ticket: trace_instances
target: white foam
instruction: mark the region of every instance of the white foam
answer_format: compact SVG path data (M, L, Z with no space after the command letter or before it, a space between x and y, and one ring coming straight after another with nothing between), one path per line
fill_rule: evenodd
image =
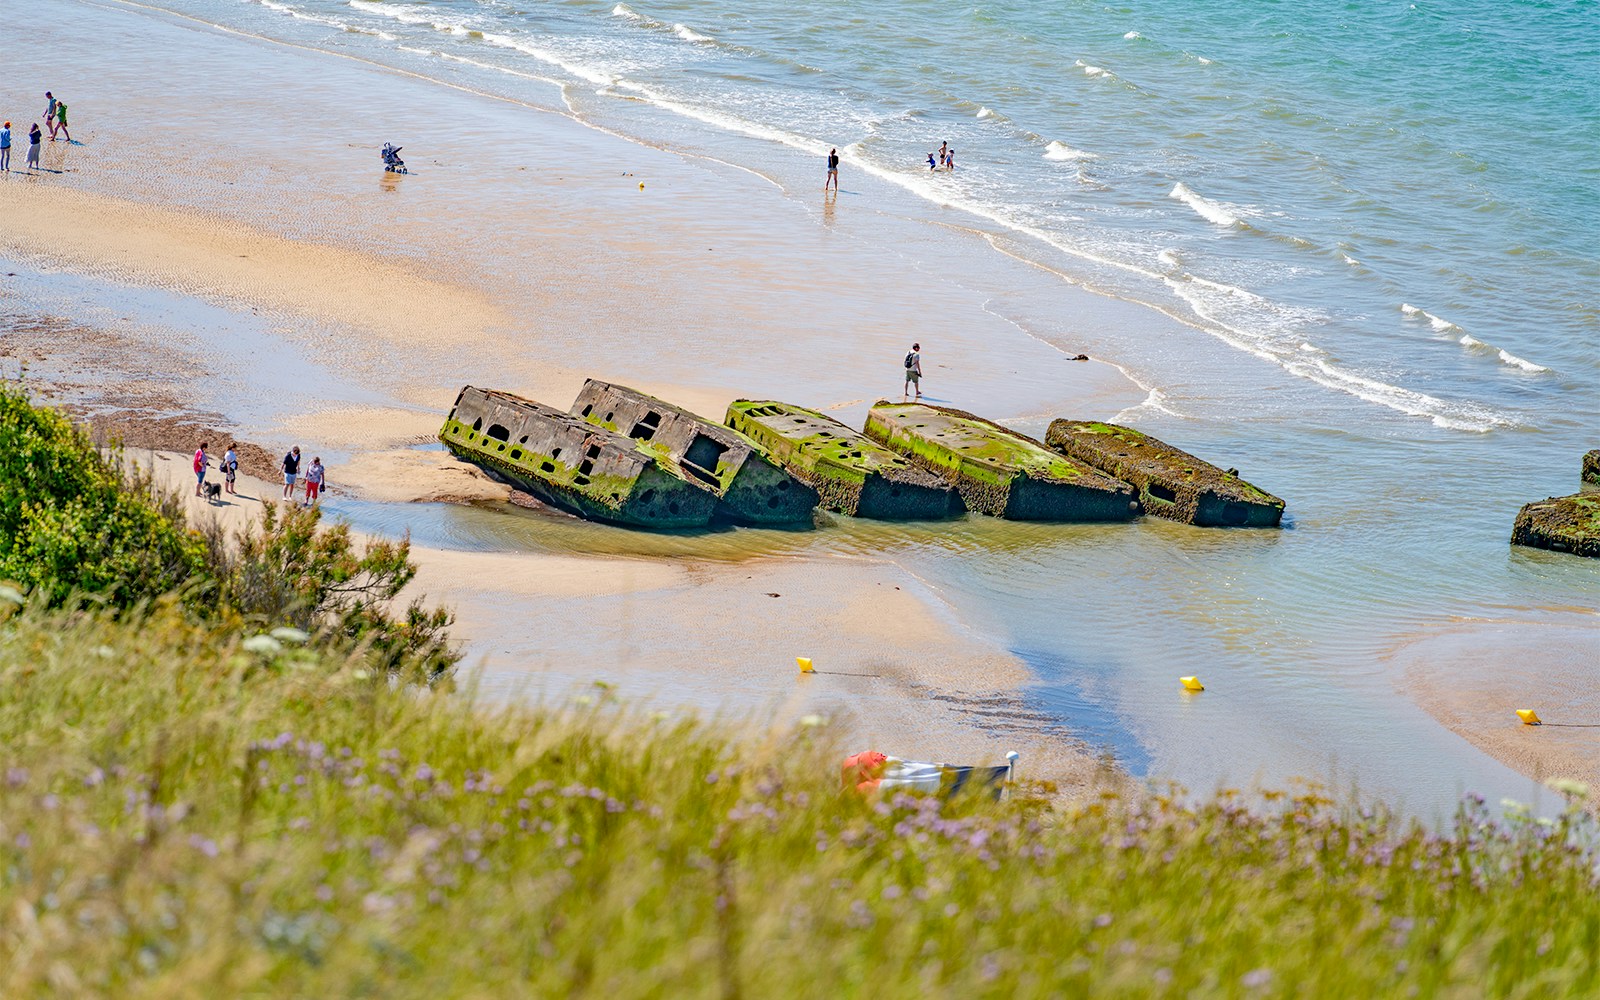
M980 106L980 107L975 117L979 119L983 119L997 116L990 108Z
M1503 349L1499 349L1496 354L1500 361L1511 366L1533 373L1542 373L1551 370L1546 367L1511 354Z
M1406 303L1402 303L1400 309L1404 316L1414 319L1426 319L1432 330L1438 333L1453 332L1464 332L1456 324L1419 308Z
M1213 65L1213 60L1202 57L1197 56L1196 58L1198 63L1201 65Z
M1124 34L1123 38L1126 40L1137 40L1143 37L1138 31L1130 30Z
M712 37L701 34L683 24L673 24L673 33L685 41L700 43L708 43L716 41Z
M1364 267L1364 264L1359 260L1341 252L1341 257L1344 263L1353 267Z
M1180 267L1182 263L1182 259L1178 252L1170 248L1164 249L1157 254L1157 260L1163 265L1169 268L1176 268Z
M1208 200L1198 194L1182 182L1178 182L1169 194L1170 198L1181 201L1188 205L1199 215L1206 220L1219 226L1232 227L1239 225L1241 221L1221 203Z
M631 20L637 21L642 19L640 15L635 12L625 4L619 3L613 7L611 12L613 16L619 17Z
M1081 59L1076 61L1074 65L1083 69L1086 76L1093 77L1098 77L1113 78L1114 74L1104 68L1088 64Z
M286 14L293 18L309 22L342 29L348 29L352 27L345 22L312 14L289 4L279 3L274 0L255 0L262 6L275 11Z
M1047 144L1044 153L1044 158L1059 161L1071 161L1097 158L1096 154L1074 148L1060 141L1052 141Z

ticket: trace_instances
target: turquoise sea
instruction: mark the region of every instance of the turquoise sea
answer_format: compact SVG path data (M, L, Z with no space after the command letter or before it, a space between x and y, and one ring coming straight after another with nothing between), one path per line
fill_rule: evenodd
M940 588L965 617L1028 659L1041 679L1029 697L1138 771L1192 783L1333 774L1436 806L1464 787L1515 791L1512 774L1424 716L1406 691L1418 641L1486 623L1578 629L1577 647L1505 664L1507 670L1565 670L1600 660L1600 563L1508 547L1510 523L1523 502L1576 491L1579 455L1600 442L1600 4L1490 0L1461 3L1156 0L981 3L731 0L156 0L155 5L234 30L365 59L477 91L560 110L594 126L759 173L823 218L822 158L836 146L844 160L841 198L899 218L977 232L982 254L1021 259L1060 280L1179 321L1187 335L1152 337L1133 327L1085 328L1031 288L984 287L994 312L1047 343L1117 361L1149 394L1120 418L1233 466L1290 502L1285 530L1244 535L1157 524L1141 531L1057 532L977 523L950 532L838 532L817 546L884 552ZM1171 698L1172 677L1199 671L1231 690L1227 708ZM925 156L945 141L957 152L954 172L929 172ZM981 287L991 270L976 256L948 279Z

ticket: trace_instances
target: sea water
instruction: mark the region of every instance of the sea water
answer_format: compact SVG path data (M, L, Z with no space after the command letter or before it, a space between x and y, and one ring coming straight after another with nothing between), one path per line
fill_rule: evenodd
M1578 455L1600 444L1600 270L1595 251L1600 202L1600 8L1593 3L1226 3L1215 0L934 5L903 0L790 3L419 0L159 0L159 6L238 30L370 60L474 90L559 109L600 128L764 174L784 196L820 206L823 156L840 150L845 201L870 202L870 210L968 232L983 253L1169 317L1183 333L1156 337L1065 324L1048 289L991 287L993 310L1042 340L1114 360L1150 391L1143 404L1116 416L1229 466L1290 501L1282 532L1207 531L1159 522L1091 530L993 524L833 535L815 545L886 554L944 591L964 617L1026 658L1040 676L1036 702L1110 742L1134 770L1195 783L1335 774L1434 805L1465 787L1511 789L1509 774L1433 723L1403 695L1394 653L1420 634L1498 618L1591 623L1600 598L1600 567L1588 560L1508 548L1509 525L1521 503L1575 490ZM1172 691L1177 674L1198 673L1227 698L1181 700ZM949 280L981 284L997 270L977 256ZM925 156L945 142L956 150L954 171L928 171ZM1506 669L1568 670L1557 660Z

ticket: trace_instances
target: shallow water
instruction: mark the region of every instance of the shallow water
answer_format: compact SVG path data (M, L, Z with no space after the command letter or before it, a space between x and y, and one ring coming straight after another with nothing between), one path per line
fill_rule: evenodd
M1600 658L1600 564L1506 544L1521 503L1577 490L1578 455L1600 444L1600 272L1591 249L1599 175L1587 144L1600 117L1591 6L1277 5L1247 14L1217 2L933 9L918 4L741 5L322 0L164 0L162 5L238 29L378 62L478 91L567 110L584 121L771 180L736 207L675 209L726 226L734 248L725 277L695 303L663 302L662 345L621 358L588 327L550 331L538 344L573 365L611 351L618 376L672 373L747 341L771 351L770 329L809 320L843 331L874 324L803 280L806 255L846 255L887 300L915 286L933 340L948 309L972 307L1043 348L973 356L945 378L958 402L1039 434L1050 417L1114 414L1026 412L1066 396L1039 359L1080 350L1117 362L1149 392L1120 418L1242 474L1289 501L1282 531L1207 531L1150 519L1124 526L1036 526L969 518L943 525L877 525L841 519L813 532L730 531L692 536L643 535L518 509L335 504L359 524L451 547L586 552L677 559L887 556L931 587L971 626L1027 659L1041 680L1029 697L1137 771L1199 786L1310 775L1354 782L1427 811L1466 788L1519 795L1527 784L1438 726L1400 693L1389 655L1423 630L1515 609L1521 619L1592 628ZM768 382L738 390L781 392L801 401L861 399L835 414L857 424L876 391L859 372L785 355ZM498 126L469 92L427 106L465 112L400 140L421 171L438 149ZM513 156L541 170L569 152L511 145L482 153L482 186L504 192ZM422 173L383 193L399 234L450 225L406 197ZM846 155L843 192L823 201L817 159L833 144ZM916 163L943 138L958 149L958 171L931 176ZM617 203L553 206L554 225L628 210ZM488 248L512 245L511 221L485 220L483 258L494 268ZM1571 649L1508 670L1573 669ZM1199 673L1209 692L1183 697L1174 678ZM713 194L728 169L714 164L702 186ZM780 254L799 276L755 265ZM1084 310L1082 287L1105 297Z

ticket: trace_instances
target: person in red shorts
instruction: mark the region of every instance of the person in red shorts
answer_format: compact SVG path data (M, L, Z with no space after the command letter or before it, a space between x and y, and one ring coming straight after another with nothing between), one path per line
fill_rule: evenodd
M325 469L319 457L314 456L305 476L305 489L306 493L305 506L310 506L318 502L325 476Z

